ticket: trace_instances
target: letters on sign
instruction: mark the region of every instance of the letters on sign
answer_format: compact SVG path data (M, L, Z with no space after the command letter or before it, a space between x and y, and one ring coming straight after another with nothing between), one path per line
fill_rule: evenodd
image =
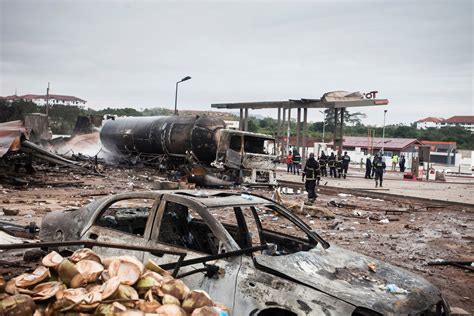
M377 95L378 91L371 91L367 93L363 93L364 98L369 99L375 99L376 97L376 93Z

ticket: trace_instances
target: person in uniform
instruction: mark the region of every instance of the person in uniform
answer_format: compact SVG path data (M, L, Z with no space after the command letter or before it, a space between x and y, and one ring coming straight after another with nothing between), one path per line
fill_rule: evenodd
M302 181L305 181L305 188L308 194L308 201L313 203L317 197L315 190L316 186L316 181L320 180L319 179L320 173L320 166L318 161L314 157L314 153L310 153L309 157L305 165L302 176Z
M346 151L344 154L342 158L342 170L344 179L346 178L350 162L350 158Z
M379 180L380 182L380 187L383 187L382 182L383 184L383 174L385 170L386 166L386 165L382 158L377 156L374 164L375 174L375 185L376 189L378 186Z
M297 149L293 150L293 174L295 174L299 175L300 166L301 160L301 156L297 150L295 150Z
M330 176L333 177L337 177L336 170L336 158L332 152L328 159L328 164L330 171Z
M372 162L370 158L370 155L368 155L366 159L366 166L365 179L372 179L372 174L371 176L372 168Z
M404 172L405 170L405 166L406 160L404 155L401 155L399 162L399 167L401 172Z
M377 159L378 154L376 154L373 159L372 162L372 166L371 177L374 178L375 176L375 163Z
M323 177L327 177L327 162L328 158L325 154L323 151L319 159L320 168L321 176Z
M343 162L342 158L338 153L337 159L335 165L335 166L337 170L337 177L340 178L341 178L343 169Z

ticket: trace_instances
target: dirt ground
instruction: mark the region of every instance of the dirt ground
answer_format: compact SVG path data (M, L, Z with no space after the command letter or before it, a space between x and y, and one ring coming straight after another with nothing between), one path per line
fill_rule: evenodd
M409 201L403 203L341 194L335 195L324 195L320 194L315 205L317 209L309 214L303 210L299 216L331 243L383 260L421 275L441 289L451 306L458 306L474 314L474 278L473 273L460 268L449 266L426 266L427 263L439 259L461 261L474 261L474 208L446 207L426 210L426 205ZM39 172L34 176L26 178L31 181L28 186L20 187L3 183L0 187L0 221L26 225L35 221L39 226L42 218L48 212L69 208L77 208L93 200L95 196L126 191L153 190L155 181L160 179L159 175L151 169L106 169L104 177L80 174L72 171L57 168ZM305 193L282 189L282 200L287 204L300 205L305 197ZM250 189L249 191L272 197L273 191L265 189ZM8 212L19 210L18 215L6 215ZM388 223L384 223L379 221L388 219Z

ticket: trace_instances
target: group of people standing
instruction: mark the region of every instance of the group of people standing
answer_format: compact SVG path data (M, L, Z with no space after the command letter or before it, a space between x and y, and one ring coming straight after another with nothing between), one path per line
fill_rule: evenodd
M319 162L321 171L321 176L327 177L327 167L329 167L330 177L339 178L346 178L349 166L351 160L349 155L345 151L343 156L339 155L336 157L332 152L330 156L326 156L323 151L319 158Z
M301 156L297 150L296 149L288 152L286 163L287 161L287 173L299 174L299 171L301 167Z
M319 181L321 177L327 177L327 167L329 167L331 177L340 178L346 178L348 169L349 168L350 158L346 151L343 156L338 155L337 159L333 152L330 156L326 156L323 151L321 155L317 160L315 157L314 153L310 153L309 157L305 164L302 175L302 179L305 183L305 188L308 194L308 202L313 203L317 196L315 190L317 182Z

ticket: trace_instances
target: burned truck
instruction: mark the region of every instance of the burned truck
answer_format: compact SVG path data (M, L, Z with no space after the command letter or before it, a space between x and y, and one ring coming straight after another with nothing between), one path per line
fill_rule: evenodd
M100 133L100 138L104 147L113 154L131 159L139 160L145 164L162 166L169 170L184 165L191 167L199 166L201 170L205 170L206 175L227 182L255 185L276 185L275 169L277 157L275 153L275 141L273 137L268 135L226 129L226 124L222 119L204 116L160 116L158 117L128 117L107 121L103 126Z

